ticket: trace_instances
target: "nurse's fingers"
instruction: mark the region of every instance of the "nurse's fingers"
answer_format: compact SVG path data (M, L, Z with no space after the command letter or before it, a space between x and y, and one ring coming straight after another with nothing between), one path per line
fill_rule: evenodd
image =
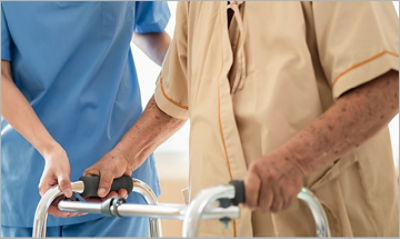
M110 192L111 186L112 183L114 178L112 173L111 175L111 173L107 171L103 171L100 175L99 187L98 192L98 196L103 198L104 197Z
M245 181L245 198L246 202L245 202L244 206L246 206L253 210L258 206L258 201L261 183L261 181L256 171L254 166L251 166L247 174Z
M42 196L53 186L51 185L44 180L40 182L39 187L38 185L40 195Z
M71 197L72 195L71 182L68 176L66 175L62 175L58 177L58 184L60 189L64 194L67 197Z
M56 217L67 217L80 216L88 214L86 213L80 213L64 212L58 209L58 204L60 201L65 199L65 196L60 196L53 201L48 210L49 211L47 212Z
M91 197L86 197L88 198L83 198L81 199L87 202L99 203L105 201L99 198Z
M59 210L56 206L53 205L49 207L48 212L49 213L54 216L57 217L63 217L63 218L79 216L87 215L87 213L80 213L64 212Z
M48 213L56 217L70 217L71 213L72 212L64 212L59 210L56 206L52 205L51 205L48 210Z

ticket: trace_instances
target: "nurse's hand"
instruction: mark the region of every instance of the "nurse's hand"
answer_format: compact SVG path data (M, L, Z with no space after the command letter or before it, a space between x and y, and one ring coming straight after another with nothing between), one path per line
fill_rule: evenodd
M265 211L277 212L286 209L301 190L303 183L303 173L296 165L292 163L289 152L282 150L277 150L250 164L245 180L246 202L244 205L253 210L258 209Z
M70 168L68 156L62 147L56 144L56 145L48 150L43 150L42 155L45 160L45 166L40 180L39 187L40 195L42 196L52 187L58 183L60 189L64 194L64 196L57 199L53 203L49 208L48 212L54 216L59 217L69 217L82 215L84 214L73 213L60 211L56 206L58 202L66 197L71 197L72 195L71 183L69 178L70 172Z
M86 169L83 174L84 176L91 175L95 175L100 176L100 180L99 184L98 195L101 199L86 198L85 201L96 202L103 201L109 198L118 196L126 198L128 195L127 189L121 189L117 192L110 192L112 182L116 178L120 177L124 175L131 175L132 171L132 166L126 156L116 148L106 154L98 161L93 165Z

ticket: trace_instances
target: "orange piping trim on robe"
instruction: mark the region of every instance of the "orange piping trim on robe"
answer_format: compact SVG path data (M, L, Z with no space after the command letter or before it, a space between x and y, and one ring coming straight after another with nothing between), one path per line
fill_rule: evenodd
M188 110L188 106L185 106L175 101L170 98L169 98L164 89L163 84L163 79L160 75L160 84L162 93L166 99L175 105L183 109Z
M394 53L386 50L372 57L354 65L344 71L338 75L331 85L331 87L335 87L334 86L342 76L355 69L361 66L378 58L386 54L392 55L393 56L398 57L400 56L396 53Z
M220 134L224 150L225 157L227 165L229 176L231 181L233 179L232 177L230 165L229 161L229 157L228 155L224 137L222 127L221 117L220 104L221 104L220 99L220 85L218 81L218 122L219 124ZM236 219L232 220L233 226L233 237L237 237L236 224ZM222 62L220 72L221 73L224 65L223 56L223 48L221 45L221 50ZM220 18L220 22L222 22L222 18L221 15L223 14L219 14ZM223 35L223 29L222 27L221 30L222 34L220 35ZM220 25L223 27L224 23Z
M227 151L223 133L222 128L222 124L220 114L220 88L218 85L218 118L220 134L224 150L224 153L227 165L229 176L231 181L233 179L232 176L230 166L229 159ZM233 236L236 237L237 237L236 226L236 220L234 219L232 220L233 226Z

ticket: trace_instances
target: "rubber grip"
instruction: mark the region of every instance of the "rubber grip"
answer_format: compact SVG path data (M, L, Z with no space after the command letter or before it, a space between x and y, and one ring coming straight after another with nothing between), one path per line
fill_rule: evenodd
M83 181L84 185L84 190L80 195L85 198L90 197L98 197L97 193L99 185L100 177L101 176L81 176L79 180ZM132 193L133 185L132 177L125 175L124 176L114 179L112 184L111 187L111 191L117 191L123 188L127 190L128 194Z
M233 180L228 183L235 187L235 195L233 199L231 199L231 203L236 206L240 204L245 202L245 190L244 181L240 180Z

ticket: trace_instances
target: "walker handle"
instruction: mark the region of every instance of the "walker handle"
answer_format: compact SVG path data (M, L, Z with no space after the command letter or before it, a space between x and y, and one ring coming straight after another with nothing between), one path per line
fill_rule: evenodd
M81 176L79 180L83 181L84 187L84 191L80 194L82 198L93 197L98 197L97 193L99 185L100 177L101 176ZM123 188L127 190L128 194L132 193L133 187L133 182L131 177L126 175L123 176L118 178L114 178L110 191L117 191Z
M240 203L244 203L245 201L245 190L244 181L240 180L233 180L228 183L230 184L234 187L235 191L235 195L234 198L231 199L231 203L235 206L239 205Z

